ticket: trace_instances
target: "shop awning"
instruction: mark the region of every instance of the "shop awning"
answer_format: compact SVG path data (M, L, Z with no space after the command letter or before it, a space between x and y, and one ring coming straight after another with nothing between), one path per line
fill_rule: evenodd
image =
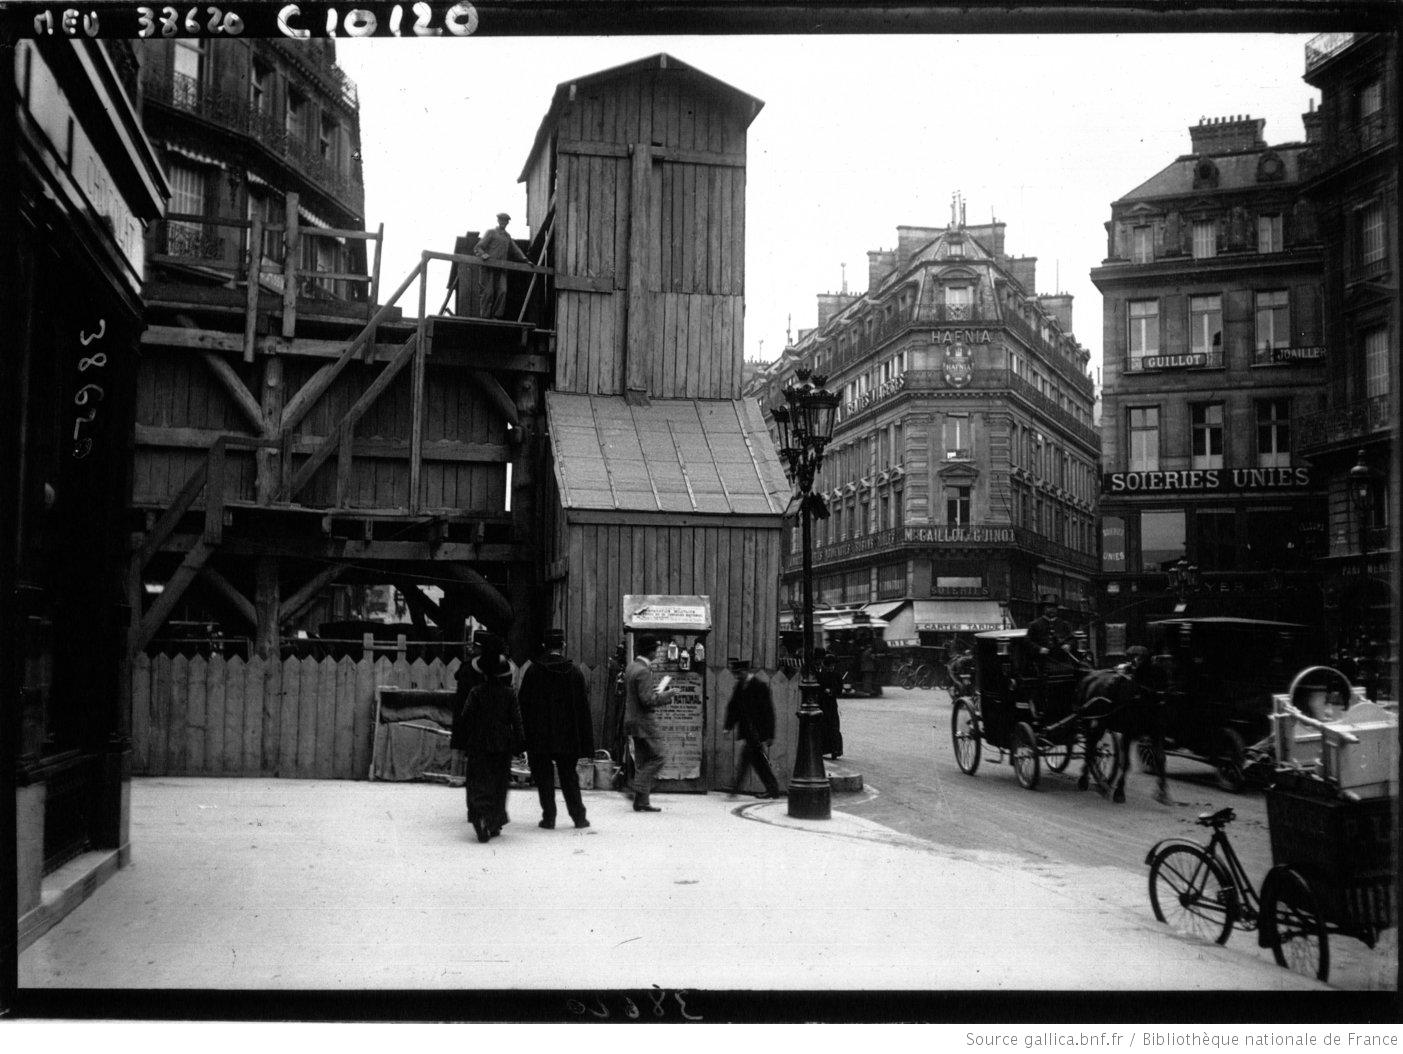
M896 601L889 601L869 603L864 606L863 610L873 618L886 620L890 621L892 615L907 603L906 599Z
M1001 606L993 600L952 600L914 600L914 615L915 629L919 631L952 632L974 632L1004 628L1007 623Z

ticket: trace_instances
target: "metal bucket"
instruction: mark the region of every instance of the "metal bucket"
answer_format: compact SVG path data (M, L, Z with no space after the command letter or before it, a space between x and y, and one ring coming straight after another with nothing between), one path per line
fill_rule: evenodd
M592 766L594 788L607 790L611 788L614 776L618 769L618 765L613 762L607 750L601 749L596 751L594 759L588 762ZM588 763L582 761L581 765Z

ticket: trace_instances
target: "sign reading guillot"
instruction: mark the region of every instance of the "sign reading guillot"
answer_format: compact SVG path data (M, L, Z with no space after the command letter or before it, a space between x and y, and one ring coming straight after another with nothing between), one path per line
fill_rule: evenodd
M1218 493L1248 491L1296 491L1309 489L1312 485L1309 468L1304 467L1282 467L1278 468L1247 468L1120 472L1103 474L1101 493L1114 495L1156 493Z

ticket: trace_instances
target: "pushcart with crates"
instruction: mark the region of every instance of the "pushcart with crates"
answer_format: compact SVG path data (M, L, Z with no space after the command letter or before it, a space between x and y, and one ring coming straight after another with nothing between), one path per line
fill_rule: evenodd
M1397 714L1363 698L1337 670L1314 666L1298 674L1287 694L1274 697L1273 723L1278 767L1266 794L1273 867L1263 882L1263 924L1259 930L1259 943L1270 948L1279 963L1326 979L1329 967L1329 934L1358 938L1372 949L1382 932L1396 925L1394 834L1397 822ZM1328 685L1337 678L1336 700L1354 702L1342 712L1313 717L1305 700L1321 698L1320 685Z

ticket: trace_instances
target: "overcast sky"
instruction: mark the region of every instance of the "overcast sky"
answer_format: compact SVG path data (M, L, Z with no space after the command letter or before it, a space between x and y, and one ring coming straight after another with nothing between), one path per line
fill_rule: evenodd
M491 38L337 41L340 63L359 85L368 227L386 224L382 287L387 293L414 266L423 247L451 251L455 234L491 226L496 211L512 213L514 235L525 238L525 187L516 181L556 84L663 51L764 101L748 138L745 357L770 361L782 351L791 315L793 332L815 325L815 293L840 289L844 263L850 289L866 289L868 250L895 246L897 225L945 225L953 191L964 194L967 222L1005 221L1007 252L1038 257L1037 291L1073 293L1075 334L1099 366L1102 341L1101 300L1088 275L1104 258L1110 203L1189 150L1188 128L1201 118L1245 114L1266 119L1265 138L1273 144L1303 140L1302 114L1319 95L1303 81L1305 35L1219 35ZM442 302L446 271L434 274L431 311Z

